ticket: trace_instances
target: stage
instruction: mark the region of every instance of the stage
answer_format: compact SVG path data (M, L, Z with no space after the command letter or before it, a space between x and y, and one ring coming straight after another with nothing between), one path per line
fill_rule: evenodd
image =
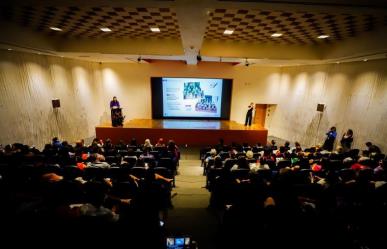
M163 138L165 142L172 138L178 145L199 146L214 145L218 143L219 138L223 138L226 144L232 143L230 142L255 144L257 143L266 144L268 131L267 129L254 125L250 127L246 127L233 121L205 120L190 120L168 119L153 120L151 119L134 119L124 124L124 127L113 127L109 124L101 125L96 127L96 136L103 140L110 138L114 144L123 139L127 144L132 138L136 138L138 143L143 143L146 138L150 139L152 144L155 144L159 138Z

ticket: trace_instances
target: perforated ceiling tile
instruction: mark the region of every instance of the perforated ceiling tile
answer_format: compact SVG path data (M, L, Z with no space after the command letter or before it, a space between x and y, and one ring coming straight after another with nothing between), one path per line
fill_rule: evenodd
M354 37L362 33L385 27L387 15L349 14L315 13L274 11L256 10L228 9L216 9L210 13L208 25L206 29L205 38L211 40L224 40L265 43L288 44L315 44L323 42L330 42L342 40L350 37ZM227 29L234 29L233 35L224 35L223 32ZM329 39L317 39L321 35L329 35ZM280 37L272 37L272 33L279 33L284 34Z
M23 26L32 28L37 31L53 36L58 36L84 38L180 38L180 33L175 12L169 8L136 8L114 7L81 7L71 6L65 7L29 6L18 7L12 6L2 6L1 15L2 19L8 21L15 22ZM155 33L150 31L150 27L158 27L161 32ZM103 32L99 29L103 27L111 28L112 32ZM61 32L50 30L50 27L57 27L63 30Z

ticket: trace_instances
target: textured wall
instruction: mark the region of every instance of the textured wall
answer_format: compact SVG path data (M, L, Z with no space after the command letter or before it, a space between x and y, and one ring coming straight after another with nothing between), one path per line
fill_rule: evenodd
M276 105L271 107L271 113L266 122L269 134L292 141L298 141L307 146L323 142L325 133L330 126L337 125L339 136L349 127L355 131L355 146L362 148L367 139L387 150L387 77L386 60L315 66L305 66L280 68L266 67L237 67L223 63L200 63L196 65L187 65L181 62L157 62L148 64L126 63L108 63L100 64L47 56L20 53L12 51L0 51L0 58L0 143L4 144L17 141L42 146L55 135L72 142L80 138L87 138L95 135L95 126L110 121L109 101L115 94L120 101L127 120L137 118L151 118L150 76L189 77L213 77L234 79L231 108L231 119L243 124L247 105L251 102ZM53 98L60 98L62 107L55 112L50 105ZM325 103L327 107L322 115L316 112L316 103Z
M72 142L80 138L86 138L95 135L94 126L100 122L103 101L101 100L99 64L89 63L48 56L20 53L12 51L0 51L0 115L1 119L0 126L0 143L4 144L15 142L21 142L41 147L55 135ZM61 108L54 110L51 104L52 98L59 98L61 102Z
M380 146L385 152L387 148L387 77L386 60L337 64L317 66L307 66L282 68L276 96L272 96L278 105L275 110L268 125L270 134L279 137L293 141L299 141L305 145L321 144L325 138L325 134L331 126L337 126L338 136L342 136L343 132L349 128L354 129L354 145L358 148L365 148L364 143L369 140ZM326 103L326 110L320 115L316 110L317 103Z
M55 135L72 143L81 138L87 138L95 136L95 125L110 122L109 102L112 96L117 96L120 102L127 120L138 118L151 118L151 100L150 77L155 76L186 77L204 77L233 78L234 82L231 112L231 119L243 123L246 109L252 99L258 96L266 102L265 94L260 89L267 89L279 79L278 69L270 67L261 67L259 70L245 67L235 67L229 64L219 63L201 63L197 65L187 65L182 62L159 62L147 64L127 63L105 63L101 64L41 55L20 53L12 51L0 51L0 113L2 121L0 125L0 143L5 144L17 141L41 147ZM50 107L52 98L59 98L61 102L61 108L55 111Z

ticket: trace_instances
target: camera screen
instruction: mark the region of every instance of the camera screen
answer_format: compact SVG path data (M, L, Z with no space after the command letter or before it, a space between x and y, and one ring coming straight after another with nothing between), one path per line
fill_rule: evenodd
M166 243L167 249L186 249L190 248L191 241L190 237L167 237L166 239Z

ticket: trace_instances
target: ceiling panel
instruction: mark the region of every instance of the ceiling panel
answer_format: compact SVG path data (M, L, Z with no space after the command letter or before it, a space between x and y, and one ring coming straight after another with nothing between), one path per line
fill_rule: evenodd
M314 44L338 41L348 38L357 36L376 29L386 27L387 21L387 14L346 14L297 12L285 11L248 10L244 9L215 9L208 15L210 16L205 35L205 39L212 40L236 41L266 43L285 44ZM233 35L224 35L223 32L227 29L234 29ZM329 35L329 39L318 39L317 37L322 34ZM274 33L282 33L282 37L270 37Z
M0 18L3 20L16 23L20 25L37 31L52 36L84 38L180 38L179 27L177 21L176 14L171 8L150 8L100 7L52 6L1 6ZM155 33L150 31L151 26L160 28L161 32ZM109 27L113 32L101 32L100 27ZM62 31L52 31L49 27L57 27L62 29Z

